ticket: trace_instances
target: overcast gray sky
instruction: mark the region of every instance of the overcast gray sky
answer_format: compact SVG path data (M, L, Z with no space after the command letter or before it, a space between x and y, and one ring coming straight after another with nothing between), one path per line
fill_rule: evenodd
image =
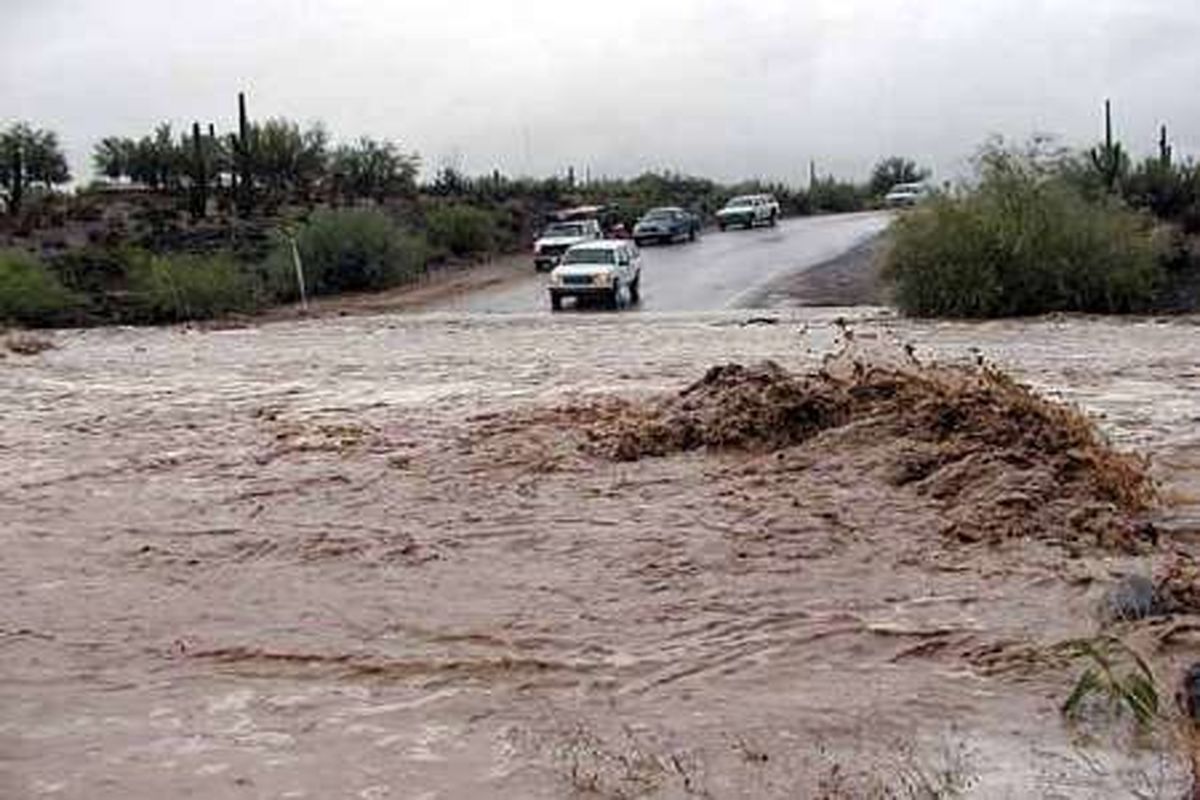
M422 155L428 170L448 163L473 172L498 168L512 174L544 174L575 165L579 173L626 175L663 167L725 179L755 176L801 182L813 157L822 171L860 178L881 155L904 154L952 175L988 133L1022 138L1035 131L1057 133L1070 143L1087 144L1099 134L1101 100L1113 96L1120 132L1136 153L1152 150L1159 121L1169 122L1179 151L1200 156L1200 3L1195 0L574 0L197 0L0 0L0 124L23 119L58 130L81 177L90 172L90 147L104 135L140 135L164 119L180 127L196 119L229 130L236 124L236 91L248 91L251 116L322 120L340 140L363 134L392 138Z

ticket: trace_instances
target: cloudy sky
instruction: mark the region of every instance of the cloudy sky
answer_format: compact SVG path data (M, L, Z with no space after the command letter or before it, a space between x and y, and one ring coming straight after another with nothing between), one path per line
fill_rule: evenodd
M663 167L720 178L763 177L799 182L814 158L822 172L861 178L879 156L902 153L934 166L944 178L963 170L965 159L989 133L1023 138L1034 132L1051 132L1080 145L1098 136L1102 98L1114 98L1120 133L1137 153L1153 149L1159 122L1169 123L1179 151L1200 156L1200 3L1192 0L614 0L590 3L567 0L0 0L0 124L23 119L59 130L78 174L88 173L91 145L104 135L140 135L164 119L181 127L195 119L229 130L236 124L236 91L248 91L251 115L323 121L338 139L367 134L395 139L423 156L427 170L450 164L469 171L545 174L573 166L582 174L626 175Z

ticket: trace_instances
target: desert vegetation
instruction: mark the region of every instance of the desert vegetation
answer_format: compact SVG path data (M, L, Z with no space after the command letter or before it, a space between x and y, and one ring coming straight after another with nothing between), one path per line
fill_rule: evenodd
M1200 232L1200 168L1193 162L1176 163L1164 126L1156 154L1133 167L1125 148L1113 138L1110 109L1106 109L1106 140L1091 150L1075 154L1042 137L1021 148L998 140L988 143L976 158L976 181L934 198L893 226L884 274L894 286L894 299L905 312L922 316L991 317L1061 312L1121 313L1194 306L1197 293L1197 236Z
M527 247L550 210L565 206L594 203L611 209L609 222L630 225L650 206L682 205L708 216L736 194L772 192L788 214L855 211L876 203L879 187L822 176L813 165L806 188L758 180L727 184L667 171L628 178L577 179L573 167L556 176L514 178L497 171L476 177L447 166L421 181L421 157L392 141L365 136L339 141L321 124L304 125L283 117L253 120L244 95L238 95L236 125L223 132L216 123L198 121L180 131L166 122L143 134L104 136L92 149L95 180L68 193L59 189L72 179L56 133L20 122L0 131L0 282L9 289L0 305L0 322L39 326L177 321L247 311L295 299L298 293L291 243L294 238L311 293L370 291L420 280L450 262L468 262ZM896 157L883 164L912 165Z

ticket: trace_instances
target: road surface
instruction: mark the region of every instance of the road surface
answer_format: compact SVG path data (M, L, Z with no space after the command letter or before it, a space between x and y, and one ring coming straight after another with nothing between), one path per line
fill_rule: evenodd
M643 248L642 300L637 308L646 311L706 311L747 306L763 286L782 275L802 271L835 258L887 228L892 216L886 212L866 213L787 219L774 228L735 229L724 232L708 231L697 242ZM495 313L528 312L548 308L545 274L535 274L531 263L529 279L499 288L454 297L440 306L438 310Z

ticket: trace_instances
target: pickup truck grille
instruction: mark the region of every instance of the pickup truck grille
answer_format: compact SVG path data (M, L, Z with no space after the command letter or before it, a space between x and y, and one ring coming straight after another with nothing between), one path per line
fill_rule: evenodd
M565 285L592 285L592 277L588 275L566 275L562 277L562 283Z

